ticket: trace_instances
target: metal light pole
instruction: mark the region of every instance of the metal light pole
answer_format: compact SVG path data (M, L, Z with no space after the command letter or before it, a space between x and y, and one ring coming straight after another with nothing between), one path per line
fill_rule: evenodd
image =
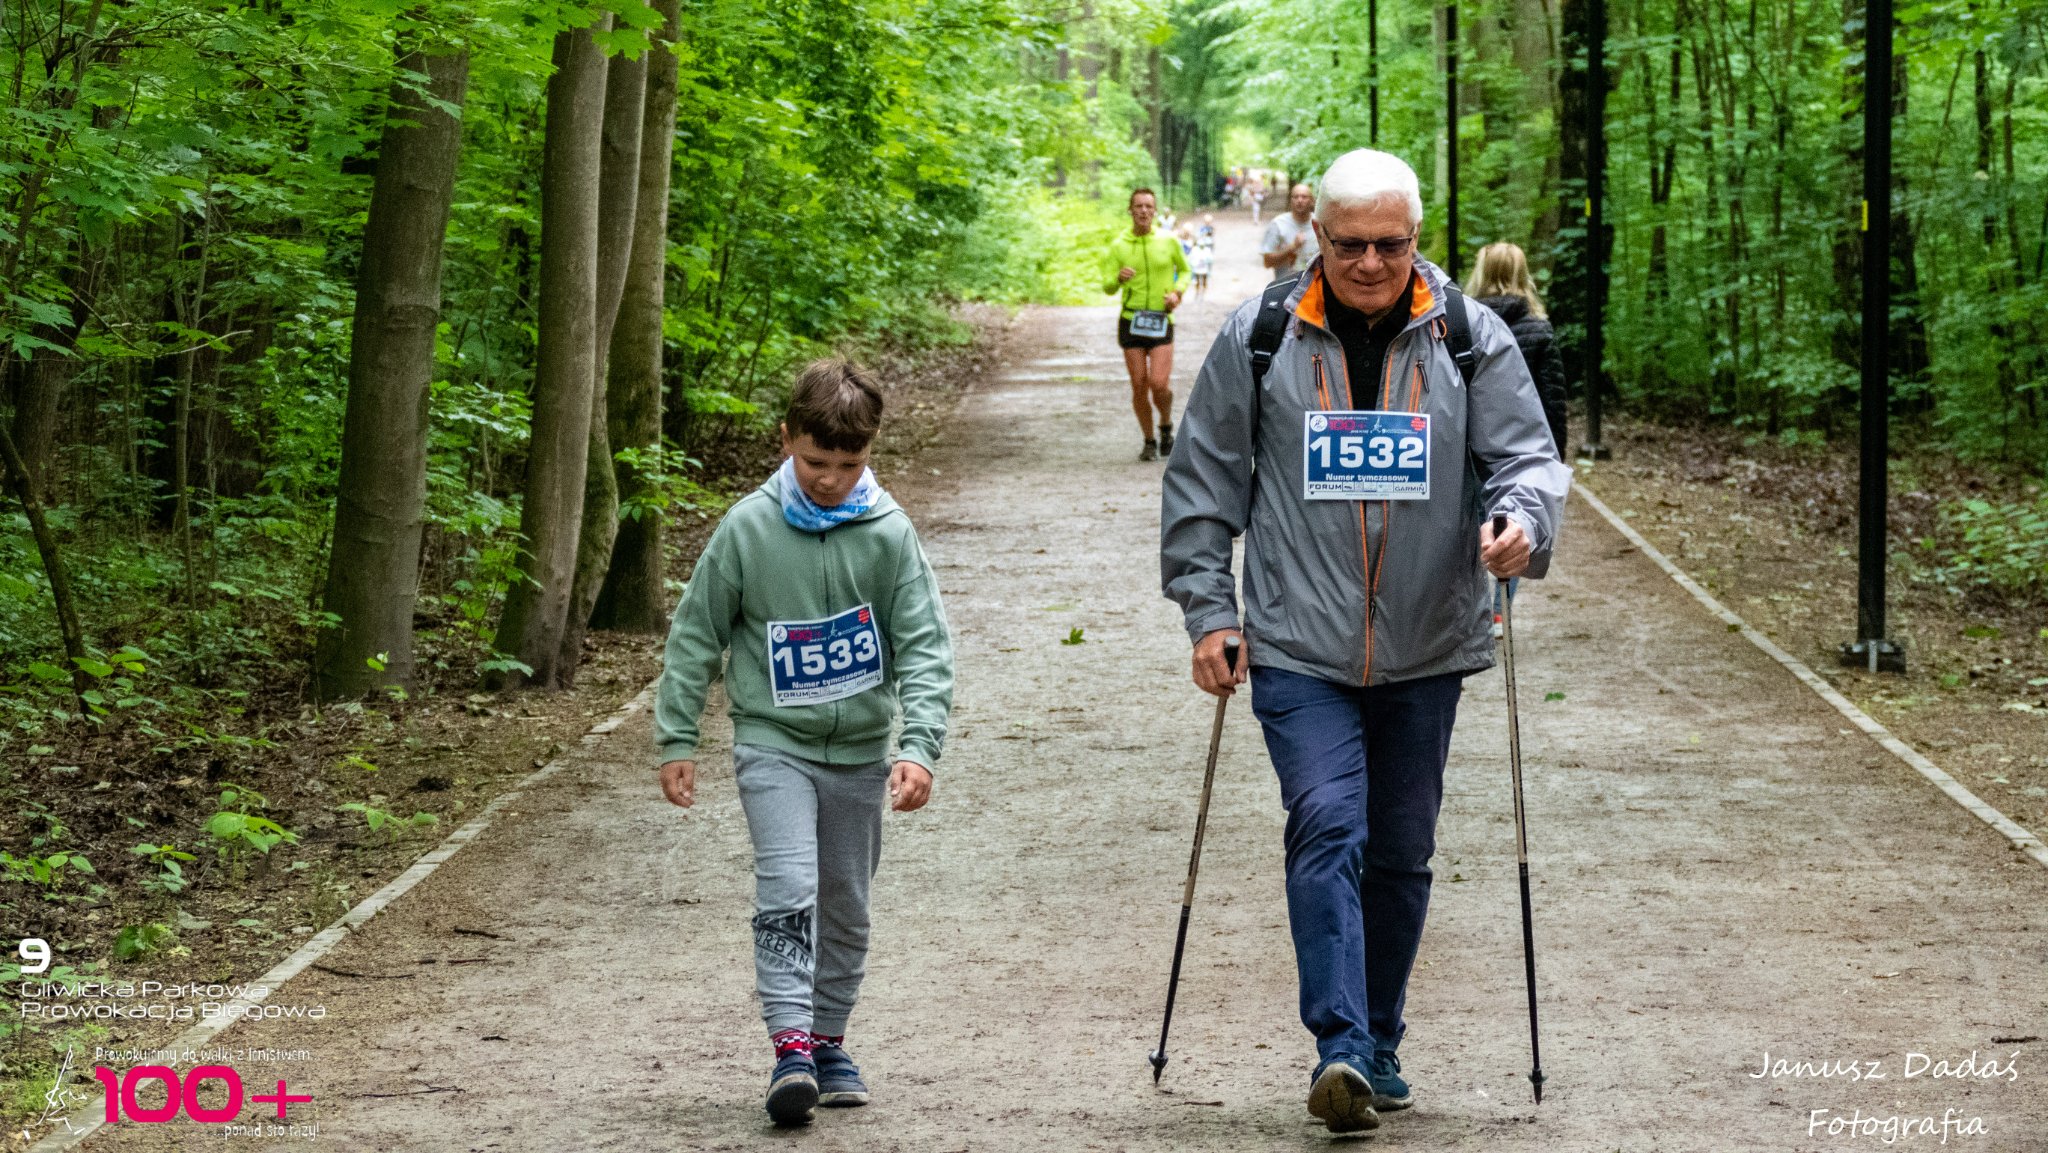
M1368 0L1368 75L1370 115L1369 122L1369 143L1376 148L1379 142L1379 103L1380 93L1377 24L1377 14L1378 0Z
M1612 455L1602 441L1604 365L1604 310L1608 293L1607 228L1604 219L1604 193L1606 158L1604 115L1608 87L1604 63L1604 46L1608 28L1605 0L1588 0L1585 7L1587 64L1586 99L1587 196L1585 201L1584 282L1585 341L1582 348L1587 420L1585 437L1578 454L1583 458L1597 460Z
M1447 170L1447 240L1445 269L1450 279L1456 281L1460 276L1458 190L1458 92L1457 4L1453 0L1444 6L1444 28L1446 87Z
M1841 648L1841 662L1870 670L1905 671L1903 647L1885 637L1888 468L1888 327L1890 307L1891 124L1893 110L1893 0L1866 0L1862 228L1862 330L1860 420L1861 426L1858 543L1858 640Z

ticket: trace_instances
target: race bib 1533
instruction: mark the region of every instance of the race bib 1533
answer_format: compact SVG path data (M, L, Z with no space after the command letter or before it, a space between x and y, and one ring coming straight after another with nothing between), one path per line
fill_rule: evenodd
M767 626L767 650L773 702L776 707L822 704L844 699L884 683L880 642L870 605L862 605L821 621L771 621Z
M1423 413L1377 411L1311 411L1304 415L1304 500L1418 500L1430 497L1430 415Z

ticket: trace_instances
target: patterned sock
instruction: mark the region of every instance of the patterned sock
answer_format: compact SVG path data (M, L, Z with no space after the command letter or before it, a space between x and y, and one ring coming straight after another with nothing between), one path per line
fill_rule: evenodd
M808 1057L813 1055L813 1045L811 1034L806 1029L786 1029L774 1033L771 1038L775 1051L776 1059L779 1061L793 1053Z
M828 1047L844 1048L845 1035L830 1036L812 1033L809 1038L813 1049Z

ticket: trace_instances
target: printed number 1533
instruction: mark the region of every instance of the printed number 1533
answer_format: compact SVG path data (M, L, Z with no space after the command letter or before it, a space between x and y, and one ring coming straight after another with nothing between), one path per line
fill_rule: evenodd
M873 632L863 630L850 639L842 638L826 642L778 648L774 656L782 664L785 677L796 677L800 665L803 674L813 676L823 675L828 671L844 671L859 663L863 664L873 661L877 655Z

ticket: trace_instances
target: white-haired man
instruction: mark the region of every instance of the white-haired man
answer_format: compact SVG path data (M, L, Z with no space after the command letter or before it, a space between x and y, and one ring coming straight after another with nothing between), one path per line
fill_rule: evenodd
M1268 290L1274 318L1286 317L1261 381L1253 368L1253 338L1264 299L1240 307L1213 344L1197 379L1162 491L1162 581L1194 641L1193 680L1206 692L1226 696L1247 679L1286 807L1286 889L1304 1021L1319 1048L1307 1107L1334 1132L1368 1129L1412 1099L1398 1062L1405 992L1426 916L1443 773L1463 677L1493 664L1488 578L1544 575L1571 474L1557 458L1537 392L1509 330L1491 311L1464 301L1474 362L1468 384L1453 354L1452 285L1414 249L1423 212L1415 173L1396 156L1362 149L1340 157L1323 176L1314 217L1322 255L1290 288ZM1232 570L1232 540L1245 535L1243 629ZM1248 656L1234 675L1222 655L1228 637L1242 636ZM1498 540L1488 523L1496 513L1509 518Z

